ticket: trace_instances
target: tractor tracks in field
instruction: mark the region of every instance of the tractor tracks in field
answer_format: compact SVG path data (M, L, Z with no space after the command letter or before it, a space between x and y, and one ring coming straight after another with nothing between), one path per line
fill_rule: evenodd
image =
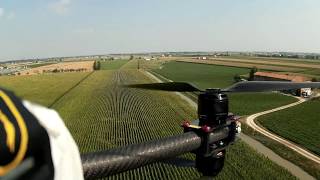
M73 86L62 94L51 103L48 107L51 108L59 101L64 97L70 92L78 86L84 81L91 75L96 71L93 71L91 72L83 78Z
M305 180L314 180L315 178L293 163L283 158L267 147L258 141L242 133L239 138L246 143L255 150L269 158L273 162L286 169L292 174L296 176L297 178ZM287 105L276 108L266 111L254 114L250 116L246 119L246 123L251 127L257 131L263 134L263 135L268 134L267 138L268 137L296 151L298 148L300 153L305 153L304 156L316 162L318 157L298 146L289 141L274 134L257 125L254 121L257 117L270 113L281 110L298 105L306 101L304 99L300 99L297 102ZM180 92L176 92L176 94L189 103L190 107L197 108L196 100L191 94L191 98ZM172 81L158 74L154 75L154 74L147 71L141 71L149 77L157 82L169 81L173 82ZM283 141L279 141L280 138Z

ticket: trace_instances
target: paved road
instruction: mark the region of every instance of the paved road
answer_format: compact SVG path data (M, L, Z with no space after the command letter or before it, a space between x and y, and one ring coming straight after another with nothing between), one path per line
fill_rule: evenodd
M247 143L249 145L254 149L260 153L264 155L277 164L282 167L286 169L292 174L296 176L297 178L305 180L314 180L315 178L296 165L274 153L273 151L256 140L244 134L240 134L240 139ZM182 93L177 92L175 93L179 96L187 102L188 102L191 107L197 108L197 103L196 103ZM263 130L272 135L274 135L258 126L254 123L254 119L258 117L260 115L256 116L254 116L260 113L258 113L248 117L246 123L250 122L250 125L255 125L255 127ZM302 103L306 100L300 98L298 102L277 108L276 109L280 110L294 106ZM142 71L149 77L157 82L164 82L152 74L146 71ZM272 112L266 111L264 111L270 113ZM168 79L167 79L165 80L172 81ZM282 139L286 141L285 139L281 138ZM275 111L269 110L273 112Z

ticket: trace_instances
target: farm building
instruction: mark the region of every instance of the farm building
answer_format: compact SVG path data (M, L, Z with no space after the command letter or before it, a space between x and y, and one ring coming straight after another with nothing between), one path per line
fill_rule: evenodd
M281 74L270 72L256 72L254 75L254 80L257 81L279 81L298 82L306 82L310 80L309 78L302 76L285 74ZM289 91L289 92L297 95L298 96L309 97L312 93L312 92L311 88L304 88L302 89L301 89L293 91Z
M207 57L203 56L204 57L198 57L199 60L207 60Z

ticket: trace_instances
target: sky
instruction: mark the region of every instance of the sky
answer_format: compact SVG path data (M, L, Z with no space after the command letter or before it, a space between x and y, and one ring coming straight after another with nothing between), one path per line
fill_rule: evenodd
M320 53L320 0L314 0L22 0L0 0L0 61L15 59L36 58L98 54L121 53L179 51L275 51L308 52Z

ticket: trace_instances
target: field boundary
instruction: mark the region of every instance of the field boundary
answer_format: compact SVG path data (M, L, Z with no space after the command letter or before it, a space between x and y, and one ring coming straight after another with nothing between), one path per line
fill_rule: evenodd
M96 71L93 71L91 72L83 78L73 86L69 89L63 93L52 102L48 107L51 108L66 95L78 86L90 76Z
M235 62L226 61L216 60L218 61L211 60L213 61L209 60L196 61L192 59L184 59L186 60L179 59L181 60L176 60L176 62L192 63L197 64L204 64L209 65L222 66L239 68L252 69L250 68L256 67L261 70L277 72L287 71L290 72L302 72L306 70L306 69L299 68L295 67L288 67L273 65L256 64L250 63L242 63L238 62L238 64L235 64Z
M187 102L188 102L189 105L194 108L197 108L197 104L189 98L181 93L179 92L175 92L176 96L177 95ZM148 76L155 80L156 82L160 83L164 82L161 80L157 77L151 73L147 71L141 71L144 73ZM173 81L166 78L164 79L166 79L170 82L171 82Z
M309 179L311 180L316 179L315 178L298 166L282 157L277 154L269 148L264 145L258 141L247 135L241 133L240 138L242 140L258 152L269 158L272 161L278 165L286 169L292 174L300 179ZM191 99L185 95L179 92L176 92L177 96L178 95L188 102L191 106L192 107L197 108L197 103L196 103ZM163 81L150 72L142 70L146 75L157 82L161 83ZM172 82L170 79L163 77L165 79ZM160 78L162 77L160 74Z
M153 71L146 71L156 78L158 78L161 82L159 83L163 82L164 79L166 83L167 82L173 82L173 81ZM194 93L196 92L181 92L179 93L187 97L193 101L194 102L198 101L197 100L198 95L196 94ZM192 106L193 106L193 104L189 104ZM194 108L198 108L196 107L198 106L194 107ZM177 95L181 96L178 94L177 94Z
M291 67L311 69L320 69L320 68L319 64L306 64L294 62L293 63L291 62L270 61L264 60L255 60L245 59L227 58L212 58L211 60L221 61L234 62L258 64L265 65L279 66L286 67Z
M319 164L320 164L320 157L310 152L304 148L299 146L296 144L282 137L267 130L261 125L261 128L257 123L256 125L255 121L258 117L278 111L286 109L306 102L306 100L302 98L297 98L300 100L297 102L293 103L283 106L269 110L251 115L247 117L245 121L247 125L254 129L253 130L257 131L265 136L278 142L293 150L298 153L307 158Z

